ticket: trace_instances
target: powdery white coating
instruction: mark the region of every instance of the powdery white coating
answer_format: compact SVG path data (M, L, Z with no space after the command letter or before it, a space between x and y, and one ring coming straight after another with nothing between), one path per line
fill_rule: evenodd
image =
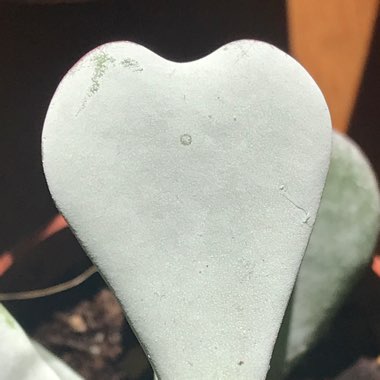
M50 104L43 131L43 158L45 172L52 195L84 247L115 291L155 370L160 379L264 379L278 330L316 215L329 163L331 132L329 113L322 94L307 72L290 57L273 46L260 42L245 40L228 44L200 60L184 63L167 61L141 46L127 42L105 44L86 55L63 79Z
M287 345L287 369L293 366L297 359L309 349L317 340L326 326L332 319L347 294L355 284L355 281L369 261L376 243L380 224L380 206L378 185L371 166L362 152L348 137L334 133L332 155L329 171L318 214L306 253L300 269L294 292L293 299L290 310L290 327Z
M1 380L53 380L57 380L61 379L56 374L41 358L35 350L28 338L24 332L13 318L4 307L0 304L0 376Z

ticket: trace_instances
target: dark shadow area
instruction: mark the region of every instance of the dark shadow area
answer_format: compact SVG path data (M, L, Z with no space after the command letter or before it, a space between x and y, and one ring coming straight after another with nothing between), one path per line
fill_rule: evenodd
M49 296L27 300L19 301L9 301L3 302L4 305L14 317L21 326L26 330L28 334L33 334L38 327L45 324L52 319L55 314L72 309L83 300L89 299L102 289L106 287L106 285L99 273L96 273L83 283L76 287L60 293Z
M68 228L57 233L48 239L39 244L34 248L28 251L14 252L14 264L0 278L0 292L3 293L28 291L36 289L44 289L70 280L79 275L93 264L84 253L81 247L72 233Z
M380 15L378 15L374 30L372 43L366 67L358 96L352 117L350 123L349 134L361 147L368 157L379 178L380 175L380 149L379 145L380 139L380 77L379 73L380 63Z
M379 279L369 267L362 278L337 315L326 333L315 347L309 351L305 358L293 370L286 380L315 379L328 379L333 378L346 368L354 364L359 358L366 357L371 357L375 358L378 354L380 349L380 283Z

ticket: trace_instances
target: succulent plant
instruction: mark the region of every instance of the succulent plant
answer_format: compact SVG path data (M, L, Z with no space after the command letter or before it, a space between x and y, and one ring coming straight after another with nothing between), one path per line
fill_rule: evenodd
M114 290L160 379L264 379L280 324L315 220L330 160L331 131L329 113L321 92L306 71L293 59L273 46L261 42L245 40L228 44L200 60L184 63L169 62L136 43L121 42L104 45L89 53L73 67L61 82L50 104L43 130L43 160L45 173L53 197L82 244Z
M117 295L150 360L159 379L265 379L276 337L283 319L267 379L280 380L320 338L371 256L379 228L380 203L377 182L368 162L358 147L347 137L334 133L332 154L330 162L331 131L328 110L320 91L305 70L291 58L272 46L256 41L238 41L224 46L208 56L194 62L178 63L167 61L139 45L123 42L104 45L89 53L71 69L61 83L50 105L43 130L43 156L45 173L53 197L79 239ZM43 347L29 339L7 311L0 304L0 348L3 379L80 380L79 376ZM299 269L299 273L287 310L284 314Z

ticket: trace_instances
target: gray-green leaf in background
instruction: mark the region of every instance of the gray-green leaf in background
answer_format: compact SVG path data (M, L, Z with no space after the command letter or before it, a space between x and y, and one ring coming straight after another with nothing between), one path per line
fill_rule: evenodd
M337 310L355 284L363 269L370 261L379 231L379 193L376 178L366 157L351 139L334 132L332 157L326 183L316 221L301 267L290 304L287 311L288 322L281 330L273 361L279 353L281 345L285 351L285 372L289 371L298 361L317 341L333 318Z

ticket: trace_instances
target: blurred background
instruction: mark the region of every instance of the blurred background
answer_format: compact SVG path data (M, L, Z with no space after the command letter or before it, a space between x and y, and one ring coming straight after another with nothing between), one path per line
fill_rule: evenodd
M40 143L43 121L51 98L62 77L81 56L98 45L114 40L128 40L140 43L167 58L178 61L193 60L232 40L250 38L267 41L292 55L304 65L322 89L330 109L334 128L351 136L368 156L378 175L380 171L380 74L380 43L379 2L375 0L234 0L185 0L181 1L165 0L91 0L21 0L0 2L0 293L22 292L54 286L70 280L90 268L91 264L52 202L42 171ZM26 300L12 300L4 303L29 333L89 379L151 379L152 373L143 353L122 314L120 307L99 275L95 274L78 286L54 295ZM306 362L289 374L289 380L350 379L380 379L377 357L380 353L380 268L370 264L341 309L328 333L308 356Z

